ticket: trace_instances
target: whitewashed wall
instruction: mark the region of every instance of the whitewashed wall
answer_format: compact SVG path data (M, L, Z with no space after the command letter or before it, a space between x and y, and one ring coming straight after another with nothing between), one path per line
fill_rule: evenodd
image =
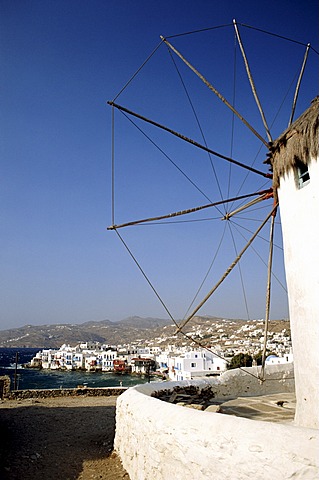
M223 480L252 480L281 480L290 478L311 480L318 478L319 470L317 457L319 442L318 430L296 427L291 424L282 424L258 421L220 414L199 411L164 402L150 396L152 391L166 388L173 389L177 382L141 385L131 388L119 397L117 405L115 447L131 480ZM238 394L256 394L259 383L252 377L234 369L219 380L208 380L179 382L178 385L216 386L216 392L220 387L220 396L228 396L230 389ZM293 387L290 368L276 365L268 368L276 378L281 370L285 379L281 383L281 391L291 391ZM271 383L278 390L279 382L266 381L258 392L271 393Z
M310 183L300 189L296 188L296 184L293 171L291 171L280 180L279 196L284 248L285 264L288 292L290 320L295 370L296 394L297 403L295 421L302 426L319 428L319 287L319 190L319 160L309 163Z

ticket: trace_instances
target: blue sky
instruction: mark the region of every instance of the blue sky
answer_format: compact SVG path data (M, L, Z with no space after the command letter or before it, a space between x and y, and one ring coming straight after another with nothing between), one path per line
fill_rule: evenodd
M287 126L296 79L308 41L318 53L318 1L161 1L95 0L15 1L2 0L0 26L1 82L1 252L1 330L27 324L76 323L107 318L114 321L133 315L167 318L167 313L114 232L106 229L112 222L111 160L112 136L111 107L105 103L113 99L160 42L160 35L171 36L222 25L227 27L196 34L173 37L169 40L229 99L264 137L264 131L249 88L238 46L235 51L233 20L301 42L295 43L242 26L240 30L262 104L275 137ZM229 180L229 164L213 157L215 175L208 155L167 134L136 121L136 126L116 110L114 135L115 185L115 222L119 223L194 207L230 196L252 192L270 185L263 178L233 166ZM219 220L225 212L223 207L187 217L192 222L126 228L119 231L174 318L182 318L211 264L211 269L197 301L215 284L271 207L271 202L259 209L243 214L241 227ZM116 100L116 102L204 143L181 84L183 79L210 148L265 172L265 149L260 150L261 142L233 117L224 105L175 57L177 72L165 45L161 45L151 59ZM258 239L255 249L245 254L241 270L236 268L217 293L201 310L201 314L241 318L264 318L265 266L260 260L261 254L267 257L268 246L264 239ZM298 101L297 117L318 93L318 55L311 49ZM287 318L288 312L284 291L275 278L271 318ZM275 248L277 278L284 283L282 249ZM279 217L275 240L281 245ZM267 226L262 236L269 236ZM199 187L194 188L188 177ZM174 164L184 171L183 176Z

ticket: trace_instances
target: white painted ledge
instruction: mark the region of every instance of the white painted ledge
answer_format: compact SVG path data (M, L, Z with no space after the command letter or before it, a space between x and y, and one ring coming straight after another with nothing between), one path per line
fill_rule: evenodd
M171 389L176 385L212 386L218 398L240 395L261 395L279 392L291 392L293 387L292 374L288 367L276 366L268 369L268 381L261 385L253 377L238 370L229 371L219 379L213 379L179 382L163 382L140 385L129 389L119 397L117 403L115 448L131 480L221 480L229 479L244 480L271 480L304 479L311 480L318 478L319 470L318 460L319 442L318 430L298 427L293 425L259 421L191 409L164 402L150 396L154 390ZM281 382L270 380L279 376L284 377Z

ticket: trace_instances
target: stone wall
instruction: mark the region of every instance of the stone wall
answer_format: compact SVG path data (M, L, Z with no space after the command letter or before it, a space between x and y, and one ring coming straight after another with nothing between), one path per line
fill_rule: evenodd
M75 396L118 396L122 394L128 388L124 387L105 387L97 388L81 387L76 388L64 389L55 389L23 390L8 391L4 398L11 400L15 400L33 398L47 398Z
M247 396L293 391L293 371L286 366L275 365L267 369L267 381L260 385L257 379L238 370L226 372L220 379L211 379L138 385L127 390L117 401L115 448L132 480L166 480L172 477L176 480L205 480L209 479L220 480L230 479L243 480L283 480L288 478L309 479L317 478L318 472L317 450L319 441L318 430L296 427L292 423L288 424L265 422L220 414L190 409L162 401L156 398L156 392L173 390L175 386L192 385L203 388L210 386L216 398L238 395ZM254 368L245 370L254 372Z
M10 377L8 376L0 376L0 399L7 398L10 393L10 382L11 384Z

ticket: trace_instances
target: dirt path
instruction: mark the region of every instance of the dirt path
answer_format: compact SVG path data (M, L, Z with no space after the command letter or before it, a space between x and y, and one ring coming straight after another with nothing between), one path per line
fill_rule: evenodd
M0 401L0 478L4 480L48 480L60 478L66 480L77 480L98 479L111 480L124 479L129 480L129 476L122 467L119 459L113 451L113 444L115 428L115 407L117 397L67 397L36 400L32 399L19 401L13 400Z

